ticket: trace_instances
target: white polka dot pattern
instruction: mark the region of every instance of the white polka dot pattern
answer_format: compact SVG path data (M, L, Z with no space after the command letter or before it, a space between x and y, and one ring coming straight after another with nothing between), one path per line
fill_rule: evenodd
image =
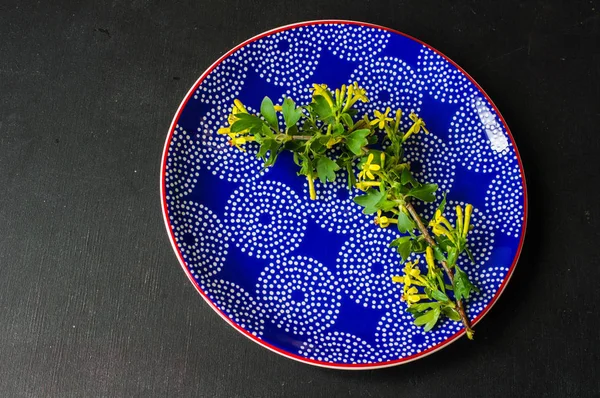
M202 282L201 286L213 303L220 309L233 321L238 325L253 335L260 338L263 334L265 327L265 321L264 310L259 302L241 287L231 282L220 279L218 280L207 280Z
M522 177L517 164L504 167L499 174L495 176L486 193L486 208L488 217L493 218L501 232L518 239L520 232L520 222L523 218L523 188L521 183Z
M199 166L199 159L202 155L200 149L195 140L193 134L190 134L177 124L174 132L166 162L166 166L165 181L167 200L178 200L191 193L197 182Z
M414 325L412 315L406 312L404 306L393 308L389 311L379 320L375 335L375 340L379 349L379 361L387 361L410 356L419 353L428 347L426 339L427 333L423 332L423 329ZM400 292L402 287L396 284L395 288Z
M428 134L420 133L410 137L404 146L405 150L404 157L404 161L410 163L413 176L419 181L425 181L438 184L439 193L450 192L453 184L456 167L454 159L445 143L433 133Z
M448 61L434 51L424 46L421 50L418 60L418 71L421 80L420 83L424 88L433 98L442 102L454 103L458 103L462 100L466 100L477 91L475 86L471 83L463 73L457 69Z
M403 127L409 126L408 114L412 112L419 113L422 102L422 95L419 91L418 82L418 76L408 64L400 59L384 56L384 57L370 59L355 70L350 77L349 82L358 82L360 86L366 88L369 99L368 103L357 102L357 108L363 113L368 111L370 119L373 117L372 112L376 110L384 111L388 107L392 108L392 114L399 108L403 110Z
M402 267L395 249L389 247L389 243L393 240L398 233L391 227L383 229L374 226L360 231L345 243L338 254L336 262L336 273L347 295L357 303L367 307L378 309L388 308L399 304L399 295L396 284L392 283L392 276L401 274Z
M483 98L477 96L470 99L462 105L452 119L449 131L453 156L465 167L476 172L488 173L499 170L502 164L508 163L515 155L498 118Z
M240 93L247 75L248 70L246 49L240 49L228 57L214 68L203 81L194 94L193 98L209 105L229 105ZM227 87L227 89L222 88Z
M344 60L355 62L363 60L375 56L384 49L391 35L387 32L379 29L360 26L346 25L332 25L328 35L327 46L328 50L333 54Z
M263 259L269 259L288 254L299 246L304 236L307 222L298 195L284 184L276 181L258 181L238 188L231 196L225 208L226 223L231 226L232 237L241 251L251 256Z
M247 45L250 52L249 60L255 67L256 73L267 82L279 86L291 86L302 83L311 77L317 66L324 43L321 29L316 29L311 26L279 32Z
M354 189L350 192L347 187L347 177L346 172L338 171L334 182L328 182L322 185L320 181L315 181L315 188L317 195L317 200L308 202L307 211L309 215L320 227L339 234L353 234L363 229L369 224L373 224L373 216L363 214L361 207L356 205L353 199L356 196L361 194L361 191ZM306 182L305 189L308 189Z
M211 277L221 270L225 261L229 245L225 240L227 233L223 225L214 213L204 206L190 201L181 201L176 203L170 212L170 220L174 235L181 253L193 276L197 279Z
M302 256L298 256L283 260L277 260L266 267L258 279L257 288L257 294L265 306L273 323L284 331L298 335L310 335L318 333L334 324L339 312L341 295L340 291L332 274L327 268L315 260Z
M217 132L219 128L227 126L227 117L231 110L231 105L226 106L218 106L214 108L201 118L200 125L197 130L199 135L200 144L203 150L198 155L198 160L201 165L211 171L213 175L230 182L244 182L251 181L261 176L270 170L262 167L263 162L256 157L258 150L257 145L246 145L245 151L241 151L237 148L229 144L230 136L218 134ZM252 108L248 108L248 112L255 112Z
M299 354L313 360L334 363L373 363L376 359L374 350L369 343L360 338L348 333L335 331L308 339L299 349Z

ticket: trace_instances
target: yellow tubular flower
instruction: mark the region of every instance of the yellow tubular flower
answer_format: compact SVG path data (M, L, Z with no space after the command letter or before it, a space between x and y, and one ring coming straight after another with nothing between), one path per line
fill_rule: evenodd
M384 168L385 162L385 154L383 151L380 156L380 160L381 168Z
M315 190L313 178L309 175L307 177L309 187L309 191L310 199L312 200L316 200L316 192Z
M418 291L416 287L411 287L404 292L403 293L402 300L406 302L409 306L412 304L419 302L421 299L421 295L418 294Z
M226 128L221 128L218 130L218 134L227 135L231 134L230 127L224 127Z
M375 218L375 224L380 226L381 228L385 228L389 226L391 224L397 224L398 220L397 219L389 218L385 216L382 216L382 214L381 210L377 210L377 215Z
M426 260L428 267L430 270L434 270L435 268L434 256L432 248L429 246L427 246L426 251Z
M331 107L334 108L334 105L331 97L327 89L327 85L323 84L313 84L313 88L311 89L313 92L313 97L318 96L318 95L323 96Z
M362 167L362 171L358 174L359 179L362 178L364 179L365 176L371 179L375 179L375 177L372 171L376 171L380 170L380 166L376 164L371 164L374 158L374 156L371 152L368 157L366 162L364 163Z
M247 109L245 107L242 102L238 99L235 99L234 102L234 109L238 109L236 110L238 111L233 113L248 113Z
M425 122L415 114L411 113L409 117L413 122L413 124L403 137L403 141L405 141L412 135L414 135L418 133L423 129L424 133L429 134L429 132L425 127Z
M374 111L374 113L375 119L370 122L370 125L378 125L379 130L384 128L387 121L391 122L393 119L389 117L388 116L391 110L388 106L385 111L386 112L382 113L377 110Z
M456 229L459 236L462 234L463 230L463 223L464 217L462 208L459 204L456 207L456 213L457 217L456 222Z
M472 214L473 207L471 204L467 204L465 210L465 218L463 230L462 235L465 239L469 231L471 214Z
M361 181L355 184L356 188L357 188L362 191L367 191L370 187L379 186L380 186L381 183L380 182L372 181Z
M275 111L280 112L282 111L282 106L280 105L274 105L274 107Z
M340 99L339 97L340 106L340 108L342 104L343 104L346 97L346 85L342 85L340 89Z
M245 152L245 150L242 146L248 142L250 141L254 141L254 137L235 137L231 135L230 134L231 139L229 142L231 146L234 146L241 150Z

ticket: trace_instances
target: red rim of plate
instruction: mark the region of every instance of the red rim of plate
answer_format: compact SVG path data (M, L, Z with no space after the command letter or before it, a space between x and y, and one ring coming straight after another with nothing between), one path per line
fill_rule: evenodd
M304 26L327 24L338 24L355 25L380 29L401 35L425 46L443 57L466 76L478 89L493 107L508 134L514 148L520 168L523 190L523 204L524 208L522 228L518 250L511 266L501 285L490 302L472 322L473 325L477 324L495 303L504 290L513 273L522 249L526 230L527 216L527 193L525 177L522 161L512 134L506 122L496 106L487 94L471 76L452 60L439 51L427 44L411 36L393 29L374 24L347 20L317 20L296 23L280 27L264 32L245 41L224 54L205 71L191 88L180 105L171 124L163 152L160 179L160 191L163 215L166 227L171 243L181 265L189 279L200 294L213 310L238 331L253 341L268 349L286 357L301 362L328 368L352 370L360 370L382 368L407 363L426 356L445 347L455 341L465 333L463 329L437 345L421 352L398 360L368 364L338 364L309 359L286 351L258 338L242 328L234 322L215 305L201 288L191 274L186 265L175 239L167 212L165 177L167 156L173 134L182 111L198 87L214 68L236 51L246 45L264 37L280 32Z

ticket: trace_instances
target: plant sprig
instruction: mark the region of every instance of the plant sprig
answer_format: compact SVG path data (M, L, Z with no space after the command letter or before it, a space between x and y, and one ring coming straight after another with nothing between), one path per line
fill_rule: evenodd
M231 144L243 150L246 143L254 142L259 145L257 156L263 160L265 167L272 166L282 151L292 151L294 161L299 167L298 174L307 177L310 199L317 198L314 182L317 178L323 183L335 181L337 170L346 170L349 190L355 187L365 192L353 200L362 207L365 214L375 214L374 222L382 229L394 224L402 235L390 243L398 252L404 265L404 276L394 276L392 280L403 284L402 300L407 303L408 310L415 318L414 323L429 332L443 316L462 322L469 338L473 338L473 331L464 308L464 302L477 288L470 282L466 273L457 266L457 258L464 253L473 259L467 245L467 236L470 229L472 206L456 207L457 219L454 227L443 215L446 204L445 194L434 216L428 223L424 223L413 207L412 201L435 202L438 185L418 182L412 174L409 163L404 161L403 144L413 136L421 132L429 134L424 121L412 112L408 116L412 123L408 130L402 131L402 111L398 110L391 116L389 107L384 111L375 111L372 120L366 114L359 118L354 106L358 101L368 102L365 89L354 83L331 91L323 84L313 84L311 103L299 107L291 98L286 98L281 105L274 105L271 99L265 97L260 106L260 115L251 115L239 100L235 100L232 111L228 119L229 127L221 128L218 133L229 135ZM427 273L421 274L418 260L406 262L413 253L425 253ZM332 149L337 150L337 157L331 156ZM282 116L284 124L280 125L278 114ZM360 170L356 176L354 171L356 166Z

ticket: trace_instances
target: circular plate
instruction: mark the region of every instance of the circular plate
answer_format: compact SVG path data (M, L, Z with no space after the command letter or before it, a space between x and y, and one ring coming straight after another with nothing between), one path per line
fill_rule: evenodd
M356 81L366 88L371 101L363 105L361 113L389 107L418 113L426 122L431 135L419 134L407 145L406 153L419 180L436 183L447 193L449 205L471 203L475 207L470 242L476 265L462 258L459 264L482 291L468 300L468 314L475 325L496 301L512 274L522 246L526 222L526 187L521 163L514 141L504 120L487 95L460 67L432 47L397 31L365 23L331 20L293 24L260 34L229 51L202 74L186 96L176 114L168 134L162 160L161 185L162 206L168 234L184 271L207 303L233 327L257 343L287 357L310 364L343 369L366 369L395 365L414 360L444 347L464 334L460 322L445 320L427 334L413 324L400 299L401 285L391 283L391 277L402 273L398 255L387 245L398 231L378 228L353 202L342 178L324 187L317 185L318 201L308 200L304 179L296 175L297 169L290 156L282 156L274 167L264 170L251 144L244 153L228 145L227 138L216 133L224 125L234 99L239 98L252 112L257 110L265 94L278 103L288 95L302 105L310 101L309 87L316 82L336 87ZM435 205L421 207L423 215L430 216Z

